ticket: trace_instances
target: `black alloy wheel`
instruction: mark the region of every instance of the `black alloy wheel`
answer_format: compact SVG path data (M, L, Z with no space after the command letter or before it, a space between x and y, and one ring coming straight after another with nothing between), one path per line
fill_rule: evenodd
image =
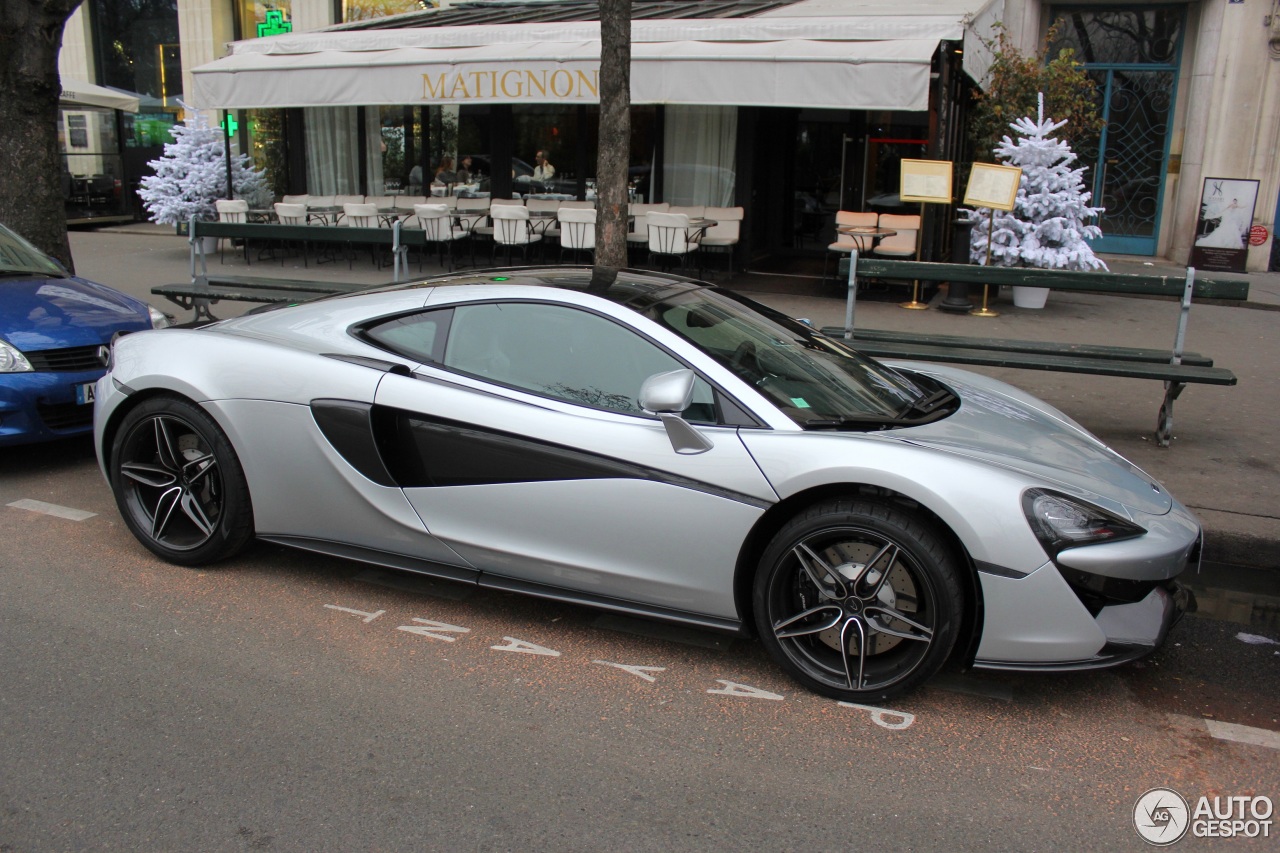
M111 457L110 476L119 509L132 532L146 547L165 560L187 566L203 565L235 555L253 536L252 510L246 480L232 447L214 421L195 404L171 396L147 399L127 414L116 434Z
M780 530L762 556L754 585L754 613L759 634L770 654L794 677L817 693L848 701L879 701L909 691L934 674L944 664L956 641L964 602L953 553L928 523L894 504L857 500L821 503L800 514Z

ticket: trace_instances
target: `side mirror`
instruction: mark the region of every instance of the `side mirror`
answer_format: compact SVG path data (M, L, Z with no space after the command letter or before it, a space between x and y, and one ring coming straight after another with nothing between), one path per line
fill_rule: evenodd
M673 371L655 374L647 378L642 385L639 397L640 406L647 412L653 414L680 414L691 404L694 387L695 375L693 371L688 369L679 369Z
M690 369L679 369L673 371L652 375L643 382L639 397L639 403L646 412L657 415L661 421L674 450L679 454L693 455L705 452L714 446L711 441L682 418L681 413L691 404L696 376Z

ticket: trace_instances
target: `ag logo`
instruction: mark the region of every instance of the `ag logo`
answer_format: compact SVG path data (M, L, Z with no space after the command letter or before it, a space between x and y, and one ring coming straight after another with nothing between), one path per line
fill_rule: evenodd
M1133 821L1138 834L1147 842L1157 846L1166 846L1179 841L1186 833L1190 822L1189 808L1184 798L1174 790L1166 788L1154 788L1141 795L1134 808Z

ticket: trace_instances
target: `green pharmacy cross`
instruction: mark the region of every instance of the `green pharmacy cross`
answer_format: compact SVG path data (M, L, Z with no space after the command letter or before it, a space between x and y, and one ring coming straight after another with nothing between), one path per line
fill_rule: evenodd
M257 25L257 37L264 37L292 32L292 22L284 20L283 11L272 9L265 12L265 20Z
M228 114L224 120L219 126L227 133L228 137L234 137L239 125L234 115Z

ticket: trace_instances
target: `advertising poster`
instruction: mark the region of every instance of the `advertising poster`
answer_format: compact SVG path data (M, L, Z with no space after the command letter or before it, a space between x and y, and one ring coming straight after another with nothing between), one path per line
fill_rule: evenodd
M1205 178L1195 237L1188 264L1198 269L1245 273L1249 238L1259 186L1258 180L1214 178Z

